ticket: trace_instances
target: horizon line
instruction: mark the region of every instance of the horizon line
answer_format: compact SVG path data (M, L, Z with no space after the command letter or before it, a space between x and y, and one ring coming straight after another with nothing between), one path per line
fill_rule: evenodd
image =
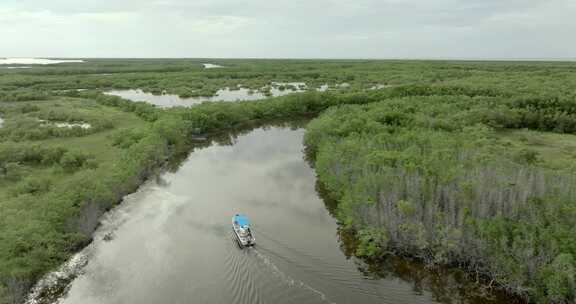
M449 60L458 61L576 61L576 57L170 57L172 56L165 57L117 57L71 57L67 56L63 57L53 56L0 56L0 59L79 59L152 59L197 60L203 59L214 60L404 60L408 61L412 60L416 61L420 60L424 61L428 60L433 61Z

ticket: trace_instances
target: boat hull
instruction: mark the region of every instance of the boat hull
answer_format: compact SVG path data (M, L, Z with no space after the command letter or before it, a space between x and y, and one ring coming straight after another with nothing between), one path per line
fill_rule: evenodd
M251 228L247 225L242 226L238 225L234 217L233 216L232 223L232 229L236 239L240 247L247 247L254 246L255 244L255 239L252 233ZM247 229L248 230L248 234L244 233L244 235L241 234L241 230L244 230L245 233Z
M254 238L252 237L247 237L249 238L239 236L238 232L233 227L233 232L236 240L239 246L243 248L246 247L250 247L255 245Z

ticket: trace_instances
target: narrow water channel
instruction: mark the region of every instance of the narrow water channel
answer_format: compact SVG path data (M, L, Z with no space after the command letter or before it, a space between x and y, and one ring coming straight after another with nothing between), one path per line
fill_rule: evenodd
M194 151L178 168L146 183L139 191L126 197L121 205L106 215L93 243L81 253L88 261L81 273L71 284L67 293L59 302L64 304L251 303L509 303L492 293L490 299L478 295L457 277L434 273L406 262L370 266L353 257L346 256L347 239L339 231L337 223L316 190L315 173L304 159L302 142L304 131L300 126L258 128ZM247 214L253 222L257 244L254 248L240 249L234 241L231 230L231 216L238 211Z

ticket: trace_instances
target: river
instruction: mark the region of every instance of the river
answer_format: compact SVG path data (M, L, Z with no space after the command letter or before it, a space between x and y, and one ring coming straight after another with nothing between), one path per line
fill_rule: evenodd
M79 254L87 260L78 277L71 282L66 294L57 301L64 304L251 303L508 303L505 298L489 293L479 296L479 290L471 287L463 279L446 272L433 272L415 264L404 261L392 261L376 265L368 265L354 257L347 257L348 240L339 230L337 222L331 215L317 191L314 171L305 160L302 143L304 130L300 124L285 126L258 127L198 148L176 167L147 182L137 192L126 197L123 203L105 215L92 243ZM240 249L235 242L231 230L231 216L239 211L247 214L253 223L257 245L252 248Z

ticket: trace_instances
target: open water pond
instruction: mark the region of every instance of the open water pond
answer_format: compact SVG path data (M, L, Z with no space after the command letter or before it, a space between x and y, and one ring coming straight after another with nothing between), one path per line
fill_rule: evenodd
M81 63L85 61L81 60L59 59L53 59L33 58L0 58L0 65L14 65L18 64L27 65L44 65L64 63Z
M150 103L160 107L168 108L169 107L181 106L188 107L199 104L206 101L217 102L231 102L257 100L268 98L264 93L244 88L231 89L229 88L225 88L217 91L216 95L211 97L202 97L182 98L177 95L167 94L155 95L138 89L134 90L115 90L106 92L105 94L122 97L122 98L134 101L142 101ZM287 89L282 90L273 86L270 91L271 96L281 96L300 91Z
M57 302L65 304L250 303L499 303L511 303L499 294L482 293L464 279L446 272L432 272L416 264L393 260L370 266L348 254L354 240L342 233L318 191L314 171L305 160L302 143L304 131L302 125L292 124L257 128L226 136L197 148L178 167L144 184L137 192L126 197L121 205L106 214L92 244L76 257L88 262L72 282L67 293ZM256 247L240 249L234 240L231 229L231 216L238 212L246 213L252 222L256 239Z
M208 63L204 63L203 66L206 69L223 68L225 67L220 65Z

